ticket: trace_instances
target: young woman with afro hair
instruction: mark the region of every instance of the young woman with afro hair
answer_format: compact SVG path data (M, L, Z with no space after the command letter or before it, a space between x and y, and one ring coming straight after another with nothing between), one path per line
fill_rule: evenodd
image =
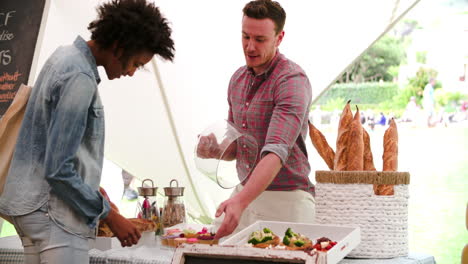
M103 163L104 141L104 111L97 87L101 80L97 68L102 65L109 80L126 76L133 76L136 70L150 61L155 54L166 60L172 61L175 52L169 24L155 5L144 0L113 0L98 6L98 18L91 22L88 28L91 32L91 39L86 41L79 35L72 45L59 47L48 59L42 68L32 90L3 192L0 198L0 214L7 216L13 223L23 243L25 255L25 263L89 263L88 239L95 237L97 224L101 221L106 223L124 247L137 244L141 235L137 228L114 209L99 191L99 187Z

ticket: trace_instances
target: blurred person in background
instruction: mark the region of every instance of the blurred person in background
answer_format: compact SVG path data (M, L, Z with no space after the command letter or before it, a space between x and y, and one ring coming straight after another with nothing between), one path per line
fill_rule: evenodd
M380 120L376 123L382 126L385 126L387 123L387 118L382 111L381 113L380 111L379 119Z
M138 197L138 192L133 188L132 183L133 182L135 177L131 174L125 170L122 169L122 177L124 186L123 197L127 199L128 200L136 200Z
M404 122L415 122L417 118L418 112L420 110L418 104L417 106L416 97L412 95L405 109L405 111L401 119Z
M371 130L373 131L375 127L375 117L373 112L371 111L373 110L368 109L365 113L366 118L366 122Z
M427 125L428 127L432 127L435 125L433 121L433 119L435 115L435 106L434 87L436 83L436 82L435 78L430 78L428 83L425 87L423 93L423 103L422 101L423 108L426 114L427 121Z

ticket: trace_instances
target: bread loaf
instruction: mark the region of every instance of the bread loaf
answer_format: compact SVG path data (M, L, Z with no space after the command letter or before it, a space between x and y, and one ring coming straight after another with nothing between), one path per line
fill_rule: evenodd
M394 119L392 118L388 127L384 134L383 147L384 147L383 156L383 171L398 171L398 138L397 127ZM377 195L394 195L394 190L393 185L374 185L374 193Z
M312 241L308 240L310 241L306 241L306 243L304 245L300 246L299 247L293 244L289 245L291 246L286 246L286 249L289 250L296 250L294 251L300 250L304 250L311 249L313 248L313 244Z
M345 171L347 167L348 159L347 155L348 151L349 131L349 126L353 119L353 117L350 106L350 101L348 101L340 117L336 147L336 151L334 161L334 170L339 171Z
M157 230L157 226L155 222L147 219L133 218L129 218L128 220L138 229L140 233L150 231L155 231ZM114 235L110 228L105 221L100 221L97 236L104 237L113 237Z
M360 119L360 115L358 107L356 106L357 109L353 119L349 126L349 138L347 143L348 145L346 153L348 162L347 161L347 166L345 170L350 171L363 171L363 159L364 151L363 134L363 130Z
M394 119L392 118L388 127L384 134L384 138L383 167L383 171L398 171L398 134L396 124Z
M156 223L153 221L147 219L132 218L128 219L140 232L151 231L156 231L157 227ZM100 221L99 223L97 236L106 237L113 237L114 235L110 228L105 221ZM100 187L99 191L103 196L110 204L112 209L114 209L119 214L119 210L117 206L112 202L111 202L109 197L104 189L105 188Z
M363 165L363 170L366 171L376 171L373 160L373 157L370 144L370 139L369 135L365 129L363 129L363 140L364 146Z
M129 218L128 220L133 224L136 226L136 227L140 232L155 231L157 230L157 224L153 221L148 219L134 218Z
M280 239L277 235L273 235L273 239L271 240L253 245L253 247L259 248L263 248L274 247L280 244Z
M109 226L104 221L100 221L99 223L98 232L97 236L102 237L113 237L114 235Z
M331 171L334 167L334 162L335 154L334 150L330 147L325 137L313 124L309 122L309 134L312 142L319 155L321 156Z

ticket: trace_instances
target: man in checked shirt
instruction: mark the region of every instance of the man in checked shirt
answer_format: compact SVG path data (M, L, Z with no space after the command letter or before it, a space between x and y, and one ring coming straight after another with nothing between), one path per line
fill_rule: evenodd
M265 220L310 223L314 221L315 210L314 187L308 177L310 171L305 142L307 135L309 110L311 102L311 86L305 73L299 66L282 55L278 49L285 34L283 30L286 15L279 3L269 0L256 0L248 3L243 9L242 30L242 43L246 64L235 72L230 81L228 92L229 113L228 119L247 133L255 137L258 143L259 162L248 160L246 144L242 144L242 138L238 139L229 155L224 155L223 159L237 159L237 172L241 175L247 174L254 168L246 181L237 186L230 198L222 203L215 214L219 218L224 212L224 217L215 237L220 238L241 230L258 220ZM198 155L209 158L211 149L199 147Z

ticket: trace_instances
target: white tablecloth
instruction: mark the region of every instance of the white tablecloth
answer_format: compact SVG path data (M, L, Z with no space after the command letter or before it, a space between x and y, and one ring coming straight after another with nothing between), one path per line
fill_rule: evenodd
M171 263L174 249L160 245L158 239L153 239L153 236L145 236L140 240L139 244L130 248L122 248L116 238L111 239L112 248L104 251L97 249L90 249L90 264L167 264ZM345 259L339 262L339 264L435 264L434 257L426 254L414 253L410 253L408 257L402 257L390 259ZM20 240L18 236L11 236L9 237L0 238L0 263L14 263L23 264L23 249Z

